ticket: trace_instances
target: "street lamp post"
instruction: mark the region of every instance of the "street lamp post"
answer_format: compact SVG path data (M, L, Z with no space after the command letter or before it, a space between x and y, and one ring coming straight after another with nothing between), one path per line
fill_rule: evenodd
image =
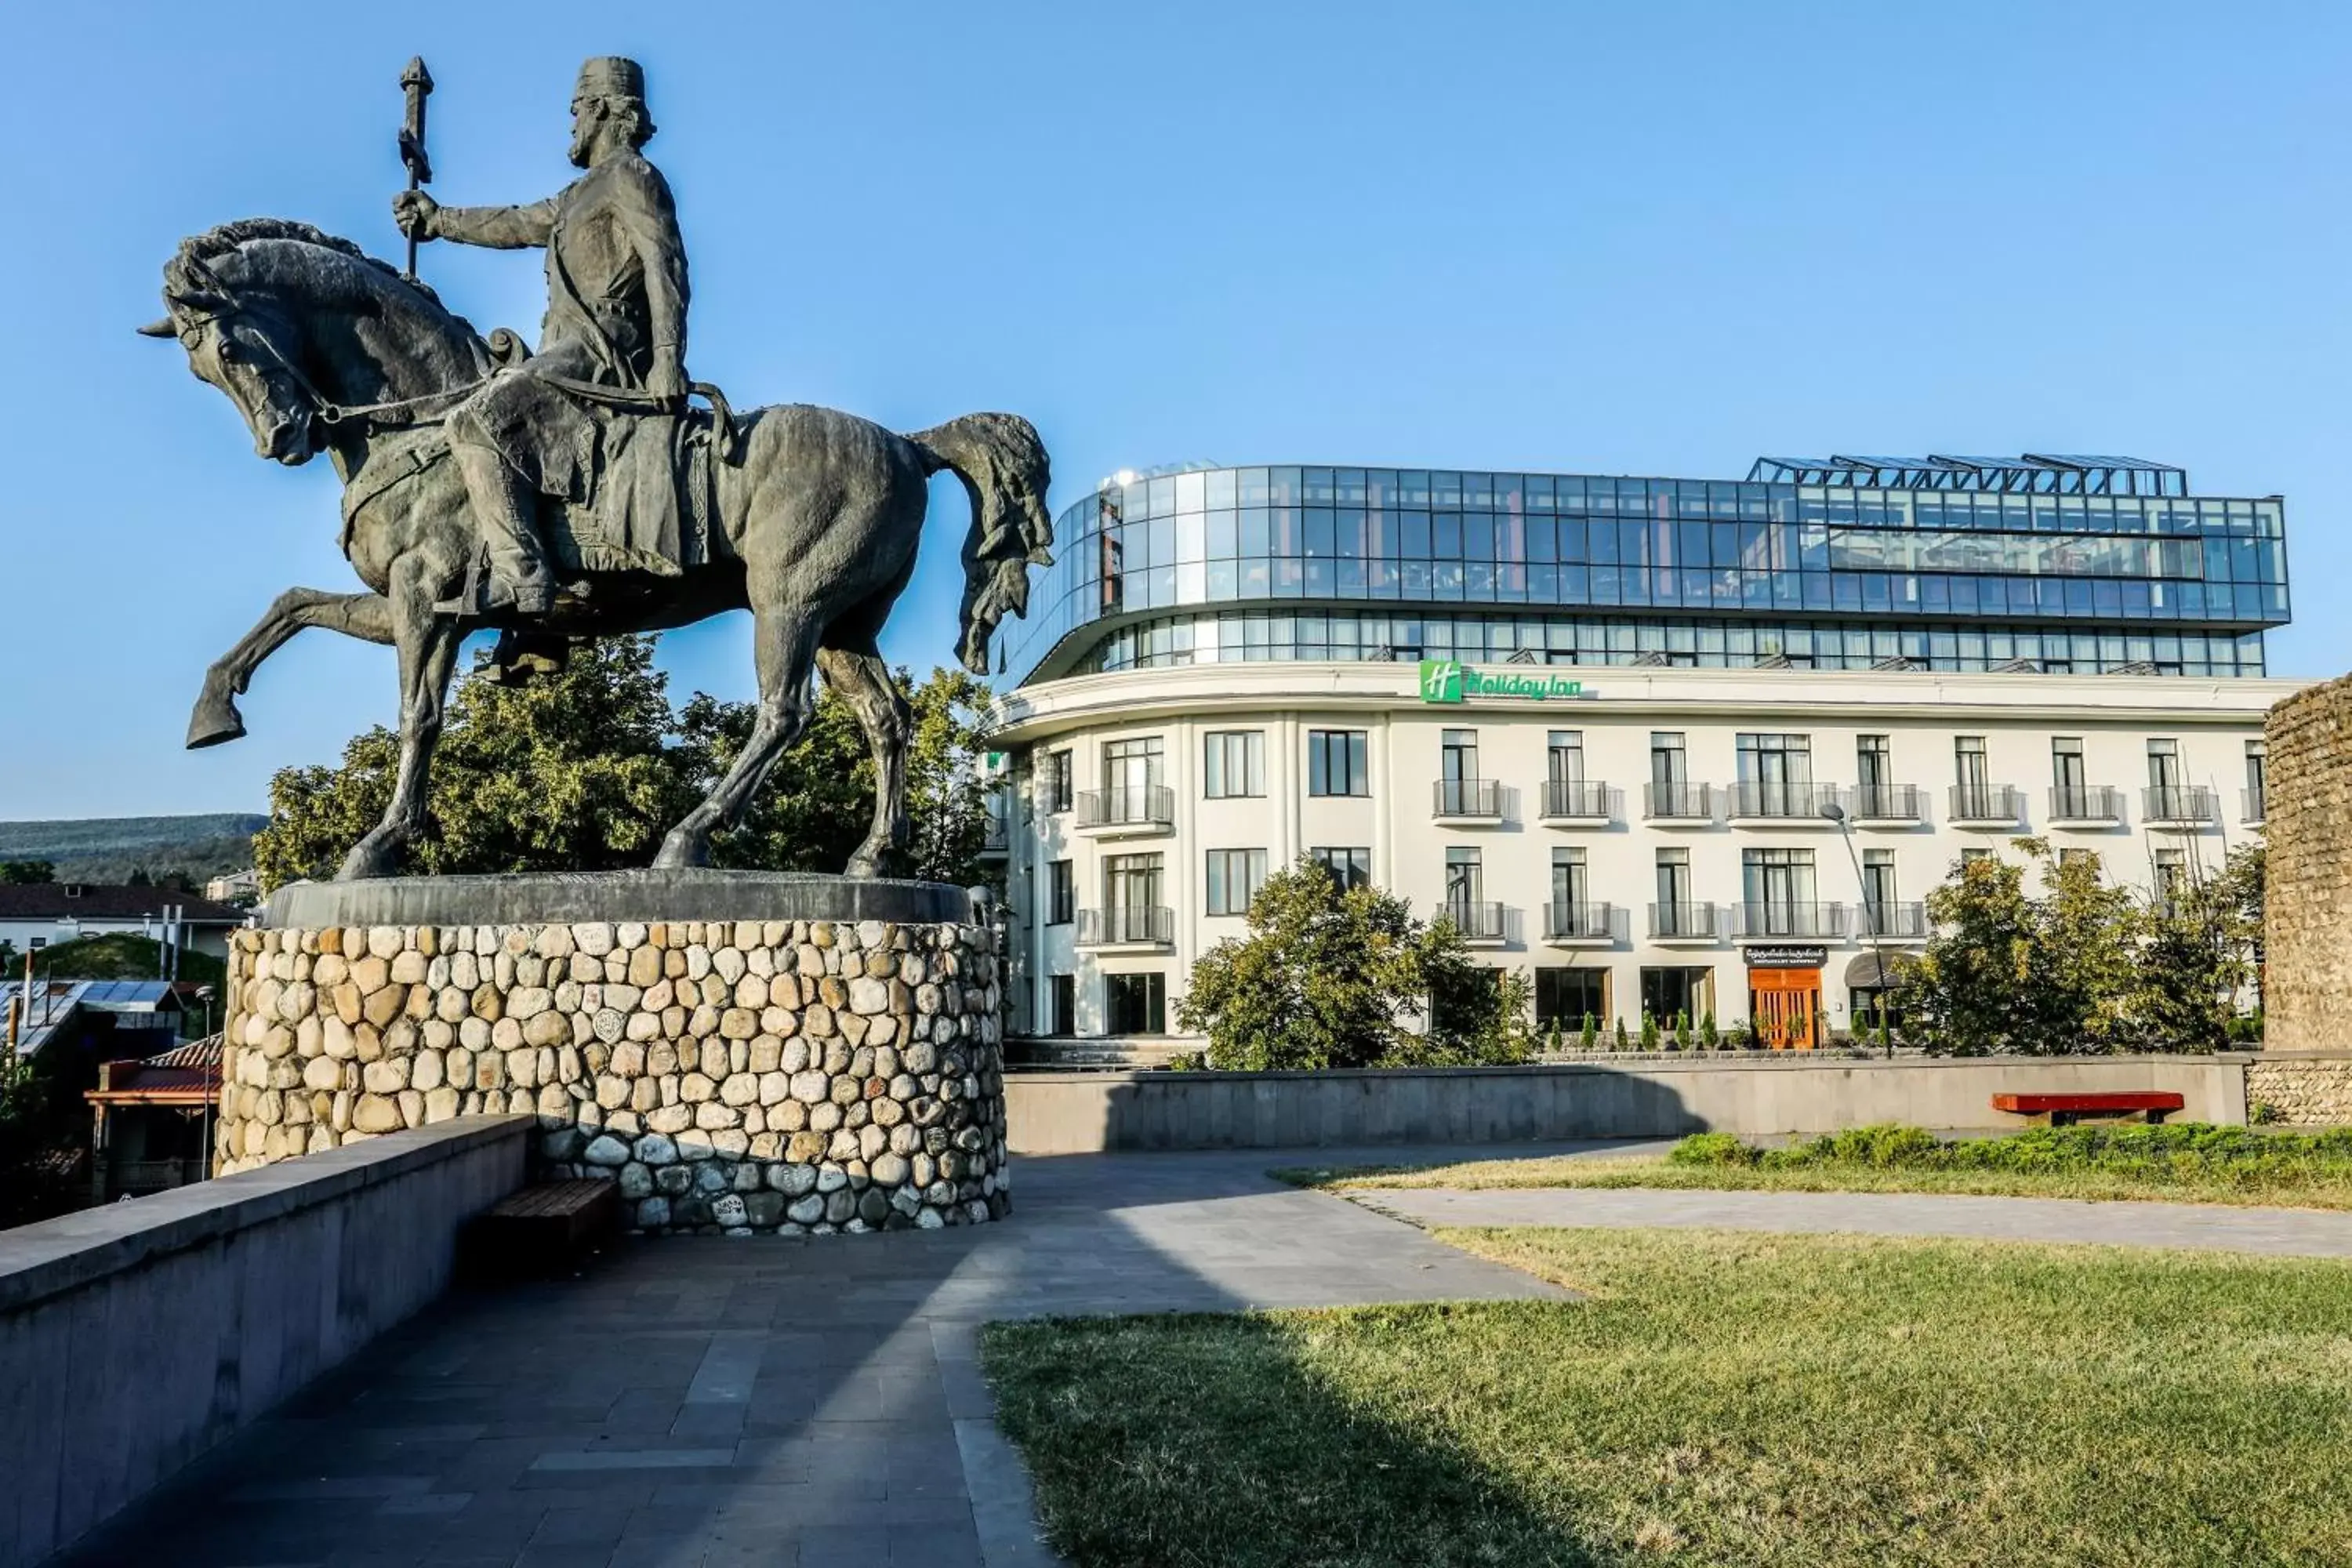
M1856 875L1862 921L1872 929L1862 933L1866 940L1883 934L1876 929L1881 921L1872 903L1868 883L1852 837L1852 823L1846 811L1832 799L1821 805L1818 814L1837 826ZM1873 961L1873 976L1876 983L1875 1009L1879 1028L1885 1044L1885 1054L1890 1059L1893 1054L1892 1039L1885 1027L1885 964L1883 950L1874 943L1868 948Z

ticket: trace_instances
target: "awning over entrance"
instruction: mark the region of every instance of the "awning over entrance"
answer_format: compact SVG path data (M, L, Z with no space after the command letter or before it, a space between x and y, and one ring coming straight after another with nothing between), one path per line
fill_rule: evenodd
M1849 961L1844 972L1844 981L1848 988L1880 988L1899 983L1905 971L1917 961L1919 953L1873 949L1857 954Z

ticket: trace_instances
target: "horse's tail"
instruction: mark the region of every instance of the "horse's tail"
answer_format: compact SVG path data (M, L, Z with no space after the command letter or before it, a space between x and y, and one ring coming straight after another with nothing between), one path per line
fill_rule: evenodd
M948 468L961 480L972 502L973 521L962 550L966 585L961 605L959 655L965 668L979 676L989 674L987 656L991 634L1005 614L1026 615L1029 566L1051 564L1052 523L1045 503L1050 478L1047 454L1034 427L1025 419L1007 414L983 413L966 416L908 437L924 452L927 474Z

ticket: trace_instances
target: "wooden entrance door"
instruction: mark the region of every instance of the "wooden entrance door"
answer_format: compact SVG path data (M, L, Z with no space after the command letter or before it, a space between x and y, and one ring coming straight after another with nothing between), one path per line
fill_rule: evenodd
M1817 1047L1821 990L1821 970L1813 968L1795 969L1750 969L1750 1020L1760 1043L1768 1048L1809 1050Z

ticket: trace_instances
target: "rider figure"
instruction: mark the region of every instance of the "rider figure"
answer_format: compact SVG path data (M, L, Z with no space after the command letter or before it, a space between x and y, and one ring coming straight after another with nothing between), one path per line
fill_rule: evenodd
M637 151L656 132L645 104L643 70L630 59L607 56L583 64L573 98L570 159L587 173L550 199L521 206L446 207L416 190L394 196L395 220L408 236L502 248L544 247L550 299L537 353L496 375L453 411L446 424L453 453L488 547L490 583L482 604L438 604L441 613L471 615L510 607L526 616L551 610L557 584L534 521L536 494L583 501L596 477L598 428L581 401L560 384L566 380L648 394L674 410L689 389L683 364L688 294L684 250L671 194L663 177Z

